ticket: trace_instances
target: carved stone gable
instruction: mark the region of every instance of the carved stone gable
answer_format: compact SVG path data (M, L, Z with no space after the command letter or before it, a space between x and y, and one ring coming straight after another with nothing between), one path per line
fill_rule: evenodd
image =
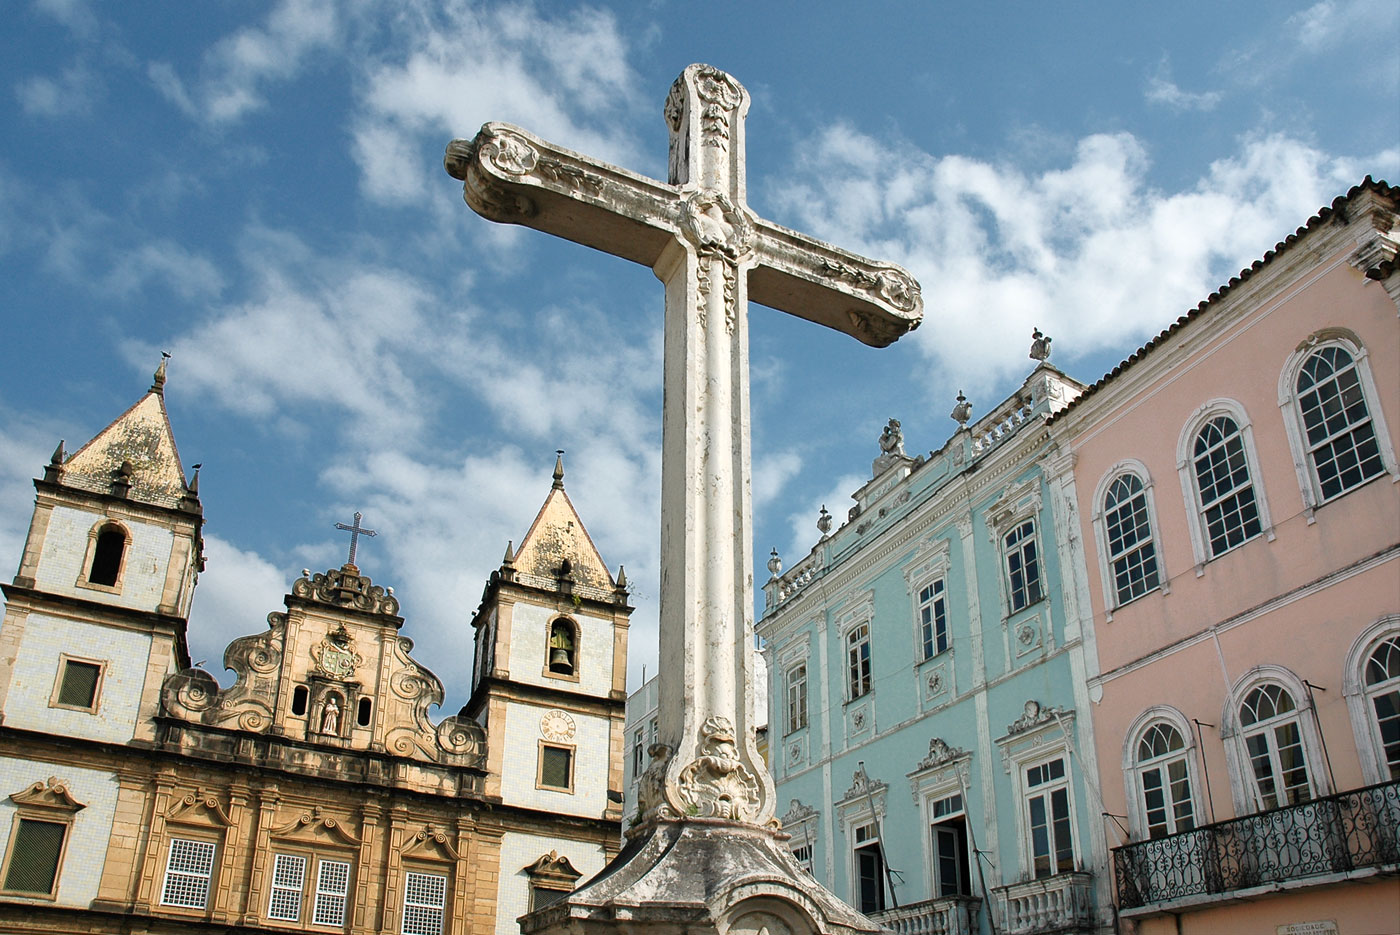
M1066 714L1066 709L1054 706L1044 706L1039 702L1032 699L1025 703L1023 714L1006 728L1008 735L1016 735L1036 728L1055 720L1057 716L1062 716Z
M395 618L401 608L391 589L373 585L369 577L359 574L357 566L346 564L340 568L313 575L306 571L292 586L292 595L303 599Z
M572 865L567 856L560 856L556 850L551 850L526 867L524 871L530 879L532 883L554 889L572 889L583 874Z
M792 799L788 811L779 819L783 827L789 827L817 817L818 813L814 808L806 805L797 799Z
M964 749L952 747L939 737L931 738L928 755L918 763L917 769L921 770L939 767L960 758L968 755Z

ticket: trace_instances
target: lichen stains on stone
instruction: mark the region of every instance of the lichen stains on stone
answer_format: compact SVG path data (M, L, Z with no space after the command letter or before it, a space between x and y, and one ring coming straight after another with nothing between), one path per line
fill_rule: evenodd
M563 489L552 489L515 557L515 565L520 571L546 578L558 577L565 559L569 561L569 570L575 584L601 589L611 589L615 583Z
M109 492L114 474L126 460L132 467L129 496L133 499L170 507L177 506L185 491L185 480L167 417L159 396L150 392L74 454L64 465L63 483L95 492Z

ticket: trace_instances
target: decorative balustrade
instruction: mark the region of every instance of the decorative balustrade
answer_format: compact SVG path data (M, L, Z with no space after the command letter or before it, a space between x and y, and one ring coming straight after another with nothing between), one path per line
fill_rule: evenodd
M1221 822L1115 849L1115 874L1120 907L1125 910L1174 901L1367 868L1400 865L1400 781L1393 781Z
M816 578L821 566L820 553L809 555L777 580L776 603L781 604L800 591Z
M1029 935L1033 933L1066 932L1093 929L1094 922L1093 875L1085 872L1070 872L994 889L1002 910L1002 923L998 930L1005 935Z
M1008 438L1031 419L1032 410L1030 404L1015 399L999 410L979 420L970 429L972 436L972 455L977 456L982 455Z
M870 914L870 918L895 935L975 935L978 931L977 918L981 903L981 899L961 896L935 899Z
M619 598L619 592L613 589L603 589L575 583L569 587L569 592L580 597L608 603L625 602L625 597ZM517 571L514 576L515 581L522 584L547 590L558 591L563 590L561 578L541 576Z

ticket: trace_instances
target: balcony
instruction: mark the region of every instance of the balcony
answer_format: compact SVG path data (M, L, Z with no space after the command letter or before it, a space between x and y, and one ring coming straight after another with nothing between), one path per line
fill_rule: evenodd
M1393 781L1222 822L1115 849L1115 874L1120 909L1129 914L1133 909L1243 897L1250 888L1279 884L1302 885L1332 882L1340 876L1400 865L1400 781Z
M981 899L970 897L946 897L870 914L871 919L896 935L978 935L977 918L981 903Z
M1094 891L1092 874L1083 872L1066 872L1027 882L1010 885L994 890L1002 909L1002 922L1000 930L1005 935L1043 935L1094 930Z

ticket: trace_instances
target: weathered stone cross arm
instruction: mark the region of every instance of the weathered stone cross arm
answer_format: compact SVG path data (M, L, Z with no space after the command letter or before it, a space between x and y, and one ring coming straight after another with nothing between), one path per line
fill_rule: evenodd
M531 227L656 269L667 246L681 237L703 250L708 244L748 271L748 299L846 333L871 346L884 347L919 325L923 311L918 282L899 266L873 261L756 217L742 202L742 185L733 200L722 189L666 184L551 144L509 123L486 123L473 140L455 140L448 146L444 161L447 173L464 182L464 201L486 219Z

